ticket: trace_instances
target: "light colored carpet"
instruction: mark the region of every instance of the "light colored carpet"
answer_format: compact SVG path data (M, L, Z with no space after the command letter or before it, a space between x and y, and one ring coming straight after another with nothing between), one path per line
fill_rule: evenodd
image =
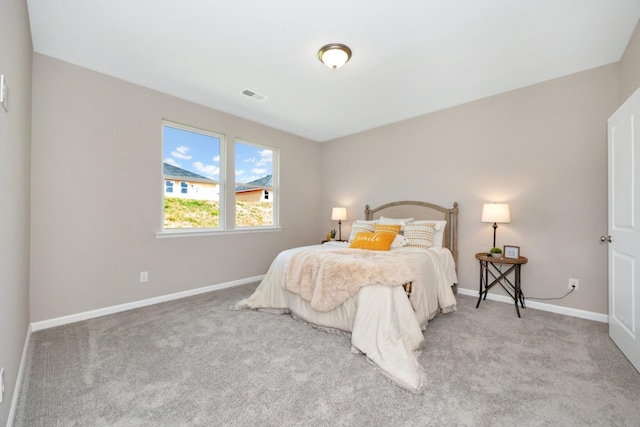
M640 426L640 375L607 336L607 325L526 308L519 320L512 305L486 300L475 310L475 298L458 295L458 312L434 318L425 331L426 342L420 359L430 380L424 395L413 395L387 382L361 355L350 354L349 337L318 331L288 316L248 311L228 311L228 307L251 293L255 284L234 288L32 333L22 391L18 402L15 426L340 426Z

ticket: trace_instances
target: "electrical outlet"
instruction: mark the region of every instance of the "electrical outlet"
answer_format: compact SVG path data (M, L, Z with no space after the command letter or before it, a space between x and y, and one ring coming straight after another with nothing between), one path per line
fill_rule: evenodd
M140 272L140 283L148 282L149 278L148 276L148 272L144 271L146 272Z
M4 373L4 367L0 369L0 403L4 402L3 401L4 392L5 388Z
M573 289L578 290L579 286L579 279L573 278L569 278L568 285L568 289Z

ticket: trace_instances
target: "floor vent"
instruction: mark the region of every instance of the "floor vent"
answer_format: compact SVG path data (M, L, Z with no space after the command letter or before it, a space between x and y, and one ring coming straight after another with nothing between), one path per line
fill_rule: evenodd
M267 97L267 96L262 95L250 90L246 89L242 91L242 94L255 100L261 102L268 98Z

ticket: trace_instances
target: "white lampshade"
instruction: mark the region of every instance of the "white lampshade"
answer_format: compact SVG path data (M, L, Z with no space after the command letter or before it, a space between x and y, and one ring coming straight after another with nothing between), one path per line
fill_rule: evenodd
M351 56L351 52L350 48L345 45L336 43L334 44L329 44L324 46L319 50L318 55L319 60L330 68L335 69L339 68L345 64L349 60Z
M510 216L509 205L505 203L486 203L483 207L481 222L498 223L510 223Z
M345 220L347 219L347 215L346 208L342 207L334 207L333 206L331 219L335 221L341 220Z

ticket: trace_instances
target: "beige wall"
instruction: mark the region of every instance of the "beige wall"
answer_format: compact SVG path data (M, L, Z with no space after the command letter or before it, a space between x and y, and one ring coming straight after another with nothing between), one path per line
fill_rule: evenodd
M620 61L620 72L621 76L620 81L620 101L621 103L629 97L636 89L640 87L640 20L639 20L628 44Z
M319 144L307 140L41 55L34 54L33 107L31 309L31 321L38 321L264 274L275 256L282 249L315 242L320 238L307 224L317 224L320 186ZM161 145L161 119L222 133L232 142L236 137L280 148L281 218L283 231L237 235L157 239L154 233L160 230L163 192ZM149 283L138 283L140 271L149 271ZM232 190L228 196L233 205L235 195Z
M9 89L8 113L0 106L0 180L3 186L0 208L0 368L4 367L6 387L3 401L0 405L0 425L5 425L9 414L29 322L29 257L30 175L31 77L31 56L32 48L26 3L21 0L1 0L0 5L0 73L6 77Z
M521 270L525 296L551 297L564 295L569 277L580 279L580 290L566 299L549 303L600 313L607 313L607 247L599 243L599 237L607 231L607 134L606 121L619 104L617 63L368 131L322 144L322 165L323 211L328 220L331 206L347 205L349 219L343 227L348 236L351 220L364 217L363 210L366 203L373 206L397 200L425 200L449 207L456 200L460 205L459 230L459 287L476 291L478 284L478 265L473 254L490 249L493 229L489 224L479 222L484 202L505 202L510 203L512 222L498 227L497 245L519 245L530 263ZM322 230L331 228L331 221L325 221Z

